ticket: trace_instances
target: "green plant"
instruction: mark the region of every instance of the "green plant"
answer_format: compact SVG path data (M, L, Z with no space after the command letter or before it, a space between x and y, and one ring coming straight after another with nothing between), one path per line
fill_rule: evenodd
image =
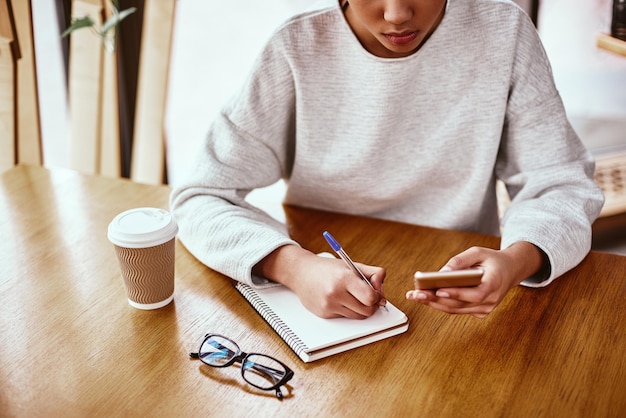
M93 19L89 16L73 18L69 27L60 36L65 37L77 30L85 28L90 28L96 35L100 37L104 46L107 51L111 52L115 51L117 31L117 28L124 19L136 11L135 7L128 8L120 11L118 8L117 1L113 0L111 4L112 12L112 16L104 22L102 26L98 27Z

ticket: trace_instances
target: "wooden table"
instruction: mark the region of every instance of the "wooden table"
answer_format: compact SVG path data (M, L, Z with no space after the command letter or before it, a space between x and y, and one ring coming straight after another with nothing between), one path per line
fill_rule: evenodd
M456 232L290 207L285 208L291 235L314 252L327 250L321 231L328 228L347 247L355 260L387 267L386 296L409 316L412 325L405 334L311 363L302 363L233 288L229 279L203 266L177 242L175 301L165 308L145 312L128 306L114 252L106 236L107 225L117 213L136 206L168 207L169 188L77 174L71 171L20 166L2 175L0 188L0 415L20 417L163 416L205 417L210 416L352 416L356 417L413 416L521 416L614 417L626 415L626 257L592 252L579 266L545 289L515 288L487 319L448 315L405 300L404 294L411 286L414 269L437 269L449 256L471 245L497 247L499 238L471 233ZM206 332L222 333L236 340L244 351L261 351L285 361L296 372L281 403L272 392L258 392L241 380L239 368L212 369L188 358Z

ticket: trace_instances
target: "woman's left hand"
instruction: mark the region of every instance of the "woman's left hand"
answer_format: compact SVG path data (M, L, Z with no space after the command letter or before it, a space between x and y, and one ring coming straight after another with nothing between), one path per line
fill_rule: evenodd
M480 247L473 247L451 258L441 270L457 270L475 267L481 267L484 271L480 285L472 287L457 287L428 290L415 289L407 292L406 298L423 304L450 314L469 314L479 318L485 318L501 302L509 290L540 270L544 259L543 254L537 247L527 242L518 242L503 250L497 250Z

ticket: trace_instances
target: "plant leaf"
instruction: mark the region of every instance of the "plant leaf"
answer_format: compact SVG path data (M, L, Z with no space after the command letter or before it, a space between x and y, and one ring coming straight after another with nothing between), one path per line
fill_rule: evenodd
M72 32L78 29L92 27L95 23L91 17L86 16L84 17L76 18L72 20L72 24L63 32L61 36L64 37L68 36Z
M136 11L136 9L135 7L131 7L131 8L126 9L119 12L119 20L121 21Z
M120 24L123 19L124 19L136 11L136 7L132 7L118 12L114 7L114 12L112 16L104 23L101 29L101 32L104 36L112 28Z

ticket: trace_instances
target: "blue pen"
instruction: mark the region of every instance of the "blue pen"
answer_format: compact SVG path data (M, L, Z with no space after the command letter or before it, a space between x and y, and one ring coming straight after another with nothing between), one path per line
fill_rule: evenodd
M364 281L374 290L375 290L369 280L357 267L348 255L341 246L329 232L325 231L323 235L326 240L332 248L343 261ZM385 305L381 306L387 310Z

